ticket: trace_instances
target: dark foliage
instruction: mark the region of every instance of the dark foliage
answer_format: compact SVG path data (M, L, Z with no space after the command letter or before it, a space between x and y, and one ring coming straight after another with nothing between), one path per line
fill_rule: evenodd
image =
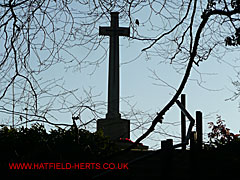
M236 46L240 45L240 27L235 27L235 34L231 36L226 37L225 40L225 45L228 46ZM231 7L236 10L239 10L240 8L240 0L231 0Z
M215 125L213 122L207 123L209 124L209 128L211 128L211 131L208 135L209 140L207 144L205 144L205 148L208 149L230 150L233 151L240 150L240 141L239 136L240 135L231 133L229 128L227 128L225 122L221 117L222 116L217 116L217 120Z
M34 124L31 128L23 128L18 129L3 127L0 131L0 142L1 160L12 161L17 161L15 160L24 161L28 160L39 161L47 161L51 160L62 161L68 160L72 161L83 160L91 160L104 157L109 155L112 153L117 151L117 148L114 143L109 140L109 138L105 137L101 131L94 133L92 133L86 130L80 129L73 127L67 130L59 128L57 129L53 129L48 133L43 125L38 124Z

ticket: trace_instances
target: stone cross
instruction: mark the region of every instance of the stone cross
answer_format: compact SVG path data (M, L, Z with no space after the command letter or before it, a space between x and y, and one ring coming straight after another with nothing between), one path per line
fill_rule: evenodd
M110 48L109 57L109 66L108 87L108 111L106 117L108 119L120 119L121 117L120 113L119 112L119 36L125 36L129 37L130 35L130 28L123 27L119 27L119 25L118 12L112 12L111 15L111 26L109 27L100 27L99 30L99 35L111 36L110 37L110 43L109 50Z

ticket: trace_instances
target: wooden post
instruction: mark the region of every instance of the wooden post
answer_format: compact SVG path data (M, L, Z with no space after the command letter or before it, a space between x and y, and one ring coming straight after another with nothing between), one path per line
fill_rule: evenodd
M182 111L181 112L181 140L183 144L185 142L186 134L186 117ZM185 109L186 107L186 96L185 94L181 94L181 102L184 107ZM186 145L182 145L182 149L183 151L186 150Z
M168 139L164 141L161 141L161 149L165 151L172 150L173 148L173 139Z
M173 150L173 139L168 139L164 141L161 141L162 157L162 161L161 163L165 164L162 167L162 174L164 177L169 176L170 173L172 173L172 166Z
M192 131L190 137L190 149L191 151L195 151L196 150L196 146L197 134L195 131Z
M196 124L197 138L197 149L200 150L202 149L202 112L200 111L196 111Z

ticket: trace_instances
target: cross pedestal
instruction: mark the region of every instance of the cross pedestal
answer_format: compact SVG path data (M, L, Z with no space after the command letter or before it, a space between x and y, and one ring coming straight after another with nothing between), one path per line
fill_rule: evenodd
M119 140L121 138L126 138L130 139L130 122L129 120L118 118L120 119L113 119L107 118L105 119L99 119L97 122L97 130L98 130L102 129L104 133L105 136L109 136L111 140Z
M109 53L109 64L108 87L108 111L106 115L106 119L101 119L97 121L97 130L102 129L105 135L110 137L112 140L116 140L120 138L130 138L130 121L125 119L121 119L121 116L119 112L119 36L130 36L130 29L125 27L119 27L118 12L111 12L111 27L99 27L99 35L110 36Z

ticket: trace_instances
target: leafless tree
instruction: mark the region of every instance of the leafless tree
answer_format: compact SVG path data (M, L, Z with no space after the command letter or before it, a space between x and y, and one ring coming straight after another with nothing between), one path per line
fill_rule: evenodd
M240 40L239 31L240 33L239 25L240 1L236 0L227 1L223 0L197 1L189 1L175 2L165 1L161 6L162 8L155 12L165 20L166 24L165 28L161 31L157 37L152 39L152 42L142 51L147 51L155 47L156 51L153 53L166 52L162 47L163 44L168 46L169 52L165 58L174 65L182 67L184 71L182 80L171 100L167 104L158 114L152 122L152 124L144 134L136 140L137 143L147 137L150 133L154 131L156 125L163 122L164 116L168 110L172 107L182 92L188 81L191 72L194 66L199 67L200 63L206 61L210 55L217 55L217 50L227 51L226 47L236 48L239 44L239 38ZM165 12L170 12L168 17Z
M30 116L49 123L46 117L51 116L50 111L72 111L73 117L80 116L82 110L91 110L96 118L103 111L89 98L84 100L75 95L75 90L69 90L61 85L61 80L44 81L41 75L55 65L62 64L67 68L78 70L91 67L93 72L98 65L105 60L108 50L105 45L107 41L98 35L98 29L99 25L110 22L110 11L120 11L121 21L127 23L131 29L131 36L128 43L140 42L145 45L141 52L148 58L157 56L159 62L169 63L179 73L183 76L179 87L174 87L167 82L158 78L156 72L152 71L156 78L166 85L174 89L175 93L166 105L154 118L146 113L141 113L148 119L142 122L145 132L136 140L137 144L152 133L158 123L162 123L165 115L174 104L188 82L191 71L195 70L211 56L220 59L225 53L238 49L240 34L239 18L240 10L240 0L195 0L183 1L166 0L162 1L142 0L100 1L77 0L73 1L61 0L41 0L37 1L29 0L10 0L0 3L0 36L1 40L0 65L0 91L1 111L13 114L19 113L19 117L29 119ZM66 98L70 96L79 101L80 107L70 103ZM88 60L95 51L102 53L97 60ZM62 107L54 108L54 103L60 96ZM73 51L75 47L81 49L81 58ZM51 89L60 88L60 93L52 94ZM44 105L40 104L47 96L50 100ZM131 118L137 112L131 109ZM140 121L136 121L137 128ZM142 119L135 116L136 120Z
M58 125L72 125L70 124L58 123L49 121L49 119L56 119L54 112L63 112L67 110L71 111L73 117L78 116L82 112L88 110L92 113L94 119L98 117L98 108L100 104L93 103L94 95L91 90L85 93L86 97L82 99L76 96L76 91L65 87L61 78L58 79L44 78L46 72L56 65L61 64L67 68L74 67L77 69L81 69L87 66L96 65L101 59L99 59L94 62L86 61L85 58L78 58L71 48L78 46L83 47L86 43L91 45L92 41L96 41L93 36L87 40L84 39L91 30L89 26L94 26L94 22L89 24L81 20L80 23L76 23L83 15L87 16L86 12L82 14L72 8L76 2L80 8L88 4L84 2L42 0L37 1L31 0L5 0L0 3L0 37L1 41L0 62L0 72L1 76L0 85L0 111L4 114L10 114L12 117L12 125L20 125L27 122L38 121ZM75 99L75 104L71 104L69 98ZM87 46L93 49L98 45L94 43L94 47ZM57 101L58 109L56 106Z

